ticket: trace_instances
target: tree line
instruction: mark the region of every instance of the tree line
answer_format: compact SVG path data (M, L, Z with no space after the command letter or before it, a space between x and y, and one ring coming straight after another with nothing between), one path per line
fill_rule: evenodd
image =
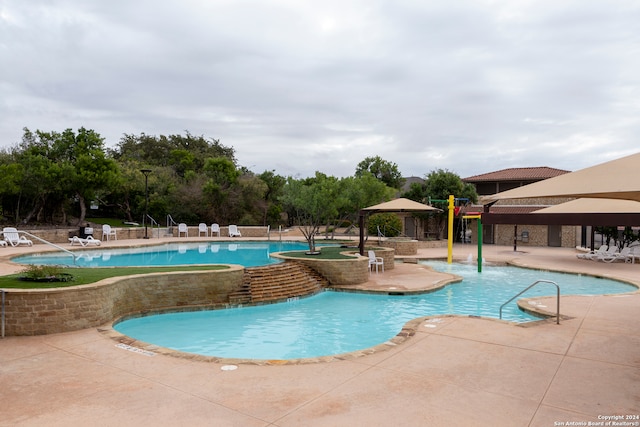
M425 184L415 184L403 195L400 190L404 181L396 164L376 156L366 158L358 164L353 177L337 178L318 172L312 177L300 179L278 175L274 169L257 174L238 164L233 148L222 145L219 140L192 135L139 135L125 134L113 149L105 148L104 138L93 130L83 128L58 132L31 131L25 127L21 142L0 152L0 198L2 222L20 225L78 225L93 217L119 218L128 222L142 222L146 208L149 215L162 225L168 214L177 222L252 225L305 225L305 233L314 235L321 224L343 225L355 222L360 209L402 195L420 202L447 197L451 193L476 200L475 190L451 171L436 170L426 176ZM151 170L145 183L144 169Z

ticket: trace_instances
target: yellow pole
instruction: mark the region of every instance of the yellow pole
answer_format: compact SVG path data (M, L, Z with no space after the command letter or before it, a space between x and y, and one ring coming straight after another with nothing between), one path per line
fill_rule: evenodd
M452 262L453 240L453 230L454 208L454 196L449 194L448 203L448 254L447 261L450 265Z

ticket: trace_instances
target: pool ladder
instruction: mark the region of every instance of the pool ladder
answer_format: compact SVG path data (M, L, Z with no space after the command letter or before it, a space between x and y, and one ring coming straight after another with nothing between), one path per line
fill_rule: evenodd
M547 280L538 280L530 285L500 306L499 317L502 320L502 311L504 306L508 304L521 295L538 284L541 283L547 283L552 284L556 287L557 293L557 302L556 323L559 324L560 304L560 288L555 282Z

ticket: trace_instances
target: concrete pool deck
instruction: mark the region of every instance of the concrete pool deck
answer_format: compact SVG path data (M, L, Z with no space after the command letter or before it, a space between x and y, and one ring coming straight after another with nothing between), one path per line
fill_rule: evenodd
M240 365L234 370L222 370L224 365L134 351L117 345L94 328L70 333L31 337L8 337L0 340L0 426L146 425L235 426L551 426L606 421L603 417L640 414L640 292L615 296L562 296L561 313L569 318L558 325L549 320L525 327L490 319L438 316L422 320L415 335L400 345L370 355L325 363L278 366ZM527 248L515 254L511 248L486 245L483 254L486 260L599 275L640 283L640 264L606 263L576 259L576 250L557 248ZM401 286L413 290L440 279L420 264L398 263L394 269L371 277L366 286L374 290ZM446 258L446 248L421 249L416 258ZM469 245L455 245L454 260L465 260L476 248ZM0 248L3 259L10 252L30 252L28 248ZM15 271L16 267L0 261L0 275ZM104 246L137 244L137 241L106 242ZM554 298L536 300L554 308ZM639 419L620 420L634 423Z

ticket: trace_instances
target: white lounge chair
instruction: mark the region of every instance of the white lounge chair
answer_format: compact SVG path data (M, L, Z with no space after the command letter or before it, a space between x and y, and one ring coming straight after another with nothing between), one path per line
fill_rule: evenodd
M206 224L204 223L200 223L198 227L199 236L200 238L203 232L204 234L205 235L203 236L208 237L208 228Z
M624 261L626 263L634 261L633 248L628 247L624 247L623 249L618 252L614 252L610 254L605 254L599 255L597 259L606 262Z
M213 238L214 234L215 232L219 238L220 236L220 228L219 224L215 223L214 222L211 226L211 235Z
M180 223L178 226L178 237L181 237L182 234L184 234L184 237L188 237L188 228L186 224L187 223Z
M73 236L72 238L69 238L70 243L72 246L76 245L76 244L84 247L89 245L92 244L100 247L101 241L93 238L94 237L89 235L85 238L81 238L77 236Z
M579 254L575 255L580 259L592 259L599 254L605 253L608 249L608 245L601 245L597 250Z
M113 240L117 240L116 231L115 229L111 228L111 226L107 224L103 224L102 229L102 240L106 240L109 241L113 236Z
M20 236L17 229L13 227L6 227L3 229L4 241L12 246L16 246L23 245L32 246L33 242L24 236Z
M625 262L629 262L633 264L635 264L635 260L636 258L640 259L640 245L638 245L630 247L630 251Z
M229 225L229 237L241 237L241 234L237 227L237 225Z
M607 250L602 252L598 252L590 258L591 260L600 261L610 262L614 260L618 255L619 251L618 247L614 245L611 245Z
M377 257L374 251L369 249L368 253L369 259L369 270L371 274L371 271L372 273L374 266L377 274L379 271L379 267L381 267L383 274L384 272L384 261L382 257Z

